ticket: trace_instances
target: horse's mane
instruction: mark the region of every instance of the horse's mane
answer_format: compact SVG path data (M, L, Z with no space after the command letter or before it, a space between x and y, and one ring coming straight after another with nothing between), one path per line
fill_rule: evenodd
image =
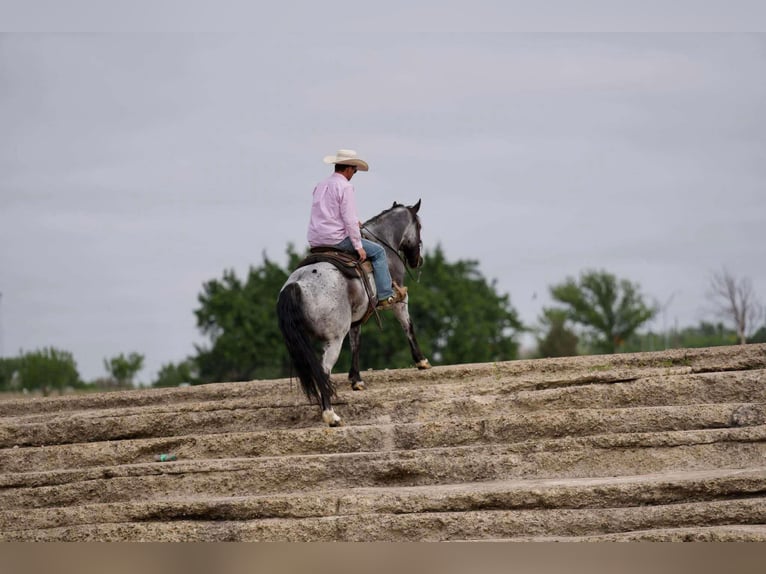
M377 222L381 218L387 214L399 208L408 208L408 206L399 203L394 200L392 207L384 210L366 221L365 224L373 224ZM420 226L419 218L416 213L413 213L414 218L418 226Z

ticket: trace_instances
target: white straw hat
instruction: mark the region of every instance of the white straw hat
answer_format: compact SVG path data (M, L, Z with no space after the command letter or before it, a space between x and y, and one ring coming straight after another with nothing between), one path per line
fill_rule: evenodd
M325 156L323 161L327 164L336 164L354 166L360 171L368 171L369 167L365 161L357 157L356 151L348 149L339 149L335 155Z

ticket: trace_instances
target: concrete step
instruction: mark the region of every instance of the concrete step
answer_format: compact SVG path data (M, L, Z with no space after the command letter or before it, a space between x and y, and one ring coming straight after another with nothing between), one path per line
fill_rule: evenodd
M585 536L526 537L497 540L485 540L489 542L766 542L766 525L760 524L731 524L718 526L697 526L682 528L662 528Z
M133 419L116 415L95 421L83 437L82 425L75 420L70 428L64 420L59 426L39 424L15 428L13 441L27 446L0 449L0 467L3 473L24 472L32 468L38 471L140 463L152 461L155 454L173 452L182 460L355 452L387 451L484 444L506 443L567 437L573 438L606 434L645 433L758 426L766 421L766 404L717 404L674 407L556 410L520 413L512 416L491 416L418 422L362 425L329 429L322 427L235 432L219 432L240 426L220 422L217 434L194 433L194 426L180 417L167 419L169 425L155 438L123 438L116 436L130 429L140 436L138 425L133 426ZM151 429L158 431L159 425L152 426L150 421L144 421L141 428L148 434ZM89 438L92 442L70 442L74 437ZM109 433L109 429L121 429L119 433ZM49 444L58 439L64 444ZM66 428L77 429L68 434Z
M368 385L394 388L413 386L417 387L440 386L451 382L468 385L490 381L501 382L508 392L551 389L635 381L642 378L665 378L678 375L701 374L723 374L728 379L728 373L749 372L766 369L766 344L741 346L670 350L661 352L591 356L570 358L511 361L495 363L441 366L424 372L410 369L371 371L363 373ZM253 406L272 406L296 404L303 401L296 379L279 379L270 381L254 381L246 383L218 383L182 388L138 390L42 398L17 399L0 401L0 417L72 411L132 408L146 406L242 399L254 401ZM333 375L341 391L348 387L342 375Z
M422 373L409 369L363 373L369 390L352 393L340 376L336 408L347 426L331 429L322 426L317 407L308 404L294 380L223 383L194 387L0 401L0 541L111 540L119 541L328 540L763 540L766 487L766 344L735 347L440 367ZM155 453L177 453L176 462L154 463Z
M462 512L426 512L402 514L379 513L311 518L238 520L167 520L162 514L152 521L68 525L58 528L8 531L0 534L4 541L152 541L170 542L191 541L360 541L386 541L393 542L501 539L543 536L563 537L624 536L647 530L685 529L696 532L698 525L728 527L755 526L760 536L760 528L766 519L766 497L640 507L577 509L477 510ZM640 534L634 539L645 539Z
M643 379L628 383L589 384L583 387L510 393L502 382L482 382L393 389L382 387L362 392L344 391L339 393L335 408L349 425L408 423L505 415L523 417L531 413L544 415L548 411L636 408L642 406L678 406L683 408L695 404L724 403L747 396L748 402L766 403L766 371L760 370L722 378L718 375L682 376L676 379ZM67 410L51 413L15 416L0 418L0 448L176 436L277 429L322 428L317 407L309 404L298 394L287 401L273 405L268 398L250 399L224 399L192 403L185 401L166 404L105 409ZM232 391L245 384L232 385Z
M607 534L599 534L579 536L524 536L509 538L484 539L479 541L493 543L502 542L506 543L512 542L622 542L766 542L766 525L758 524L728 524L717 526L697 526L673 528L656 528ZM476 540L451 540L455 542L479 542Z
M148 463L44 472L0 474L0 507L10 509L151 499L194 496L211 497L293 492L313 490L389 486L412 486L523 478L569 478L630 475L648 473L760 466L766 464L766 445L763 426L729 431L728 437L699 431L692 437L684 433L650 434L644 437L600 436L591 441L564 439L545 443L531 442L514 445L501 444L409 450L270 457Z
M171 498L114 503L97 503L75 507L44 508L0 511L0 531L35 530L100 523L152 522L159 515L168 520L234 521L261 519L310 518L375 514L406 514L456 512L479 510L579 509L603 509L740 499L763 496L766 492L766 468L752 469L721 469L607 478L514 480L410 487L385 487L311 491L305 493L213 498Z

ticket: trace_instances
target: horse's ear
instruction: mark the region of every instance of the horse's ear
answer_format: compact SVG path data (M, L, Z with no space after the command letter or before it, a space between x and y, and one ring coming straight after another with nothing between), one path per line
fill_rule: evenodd
M412 209L413 213L418 213L421 203L421 199L419 199L417 203L415 205L411 206L411 211Z

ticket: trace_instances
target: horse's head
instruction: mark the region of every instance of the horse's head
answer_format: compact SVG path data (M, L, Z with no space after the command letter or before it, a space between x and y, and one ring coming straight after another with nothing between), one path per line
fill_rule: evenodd
M421 224L418 216L418 212L421 204L421 199L415 205L409 206L405 206L410 218L410 223L405 230L400 247L408 265L412 268L419 268L423 263L423 259L421 253L422 244L421 235Z
M423 263L421 252L422 245L421 236L421 226L418 214L421 203L420 199L415 205L408 206L394 202L391 208L384 211L366 222L362 228L369 238L385 246L391 251L401 257L398 252L403 253L403 261L411 268L419 268ZM388 253L389 257L394 254Z

